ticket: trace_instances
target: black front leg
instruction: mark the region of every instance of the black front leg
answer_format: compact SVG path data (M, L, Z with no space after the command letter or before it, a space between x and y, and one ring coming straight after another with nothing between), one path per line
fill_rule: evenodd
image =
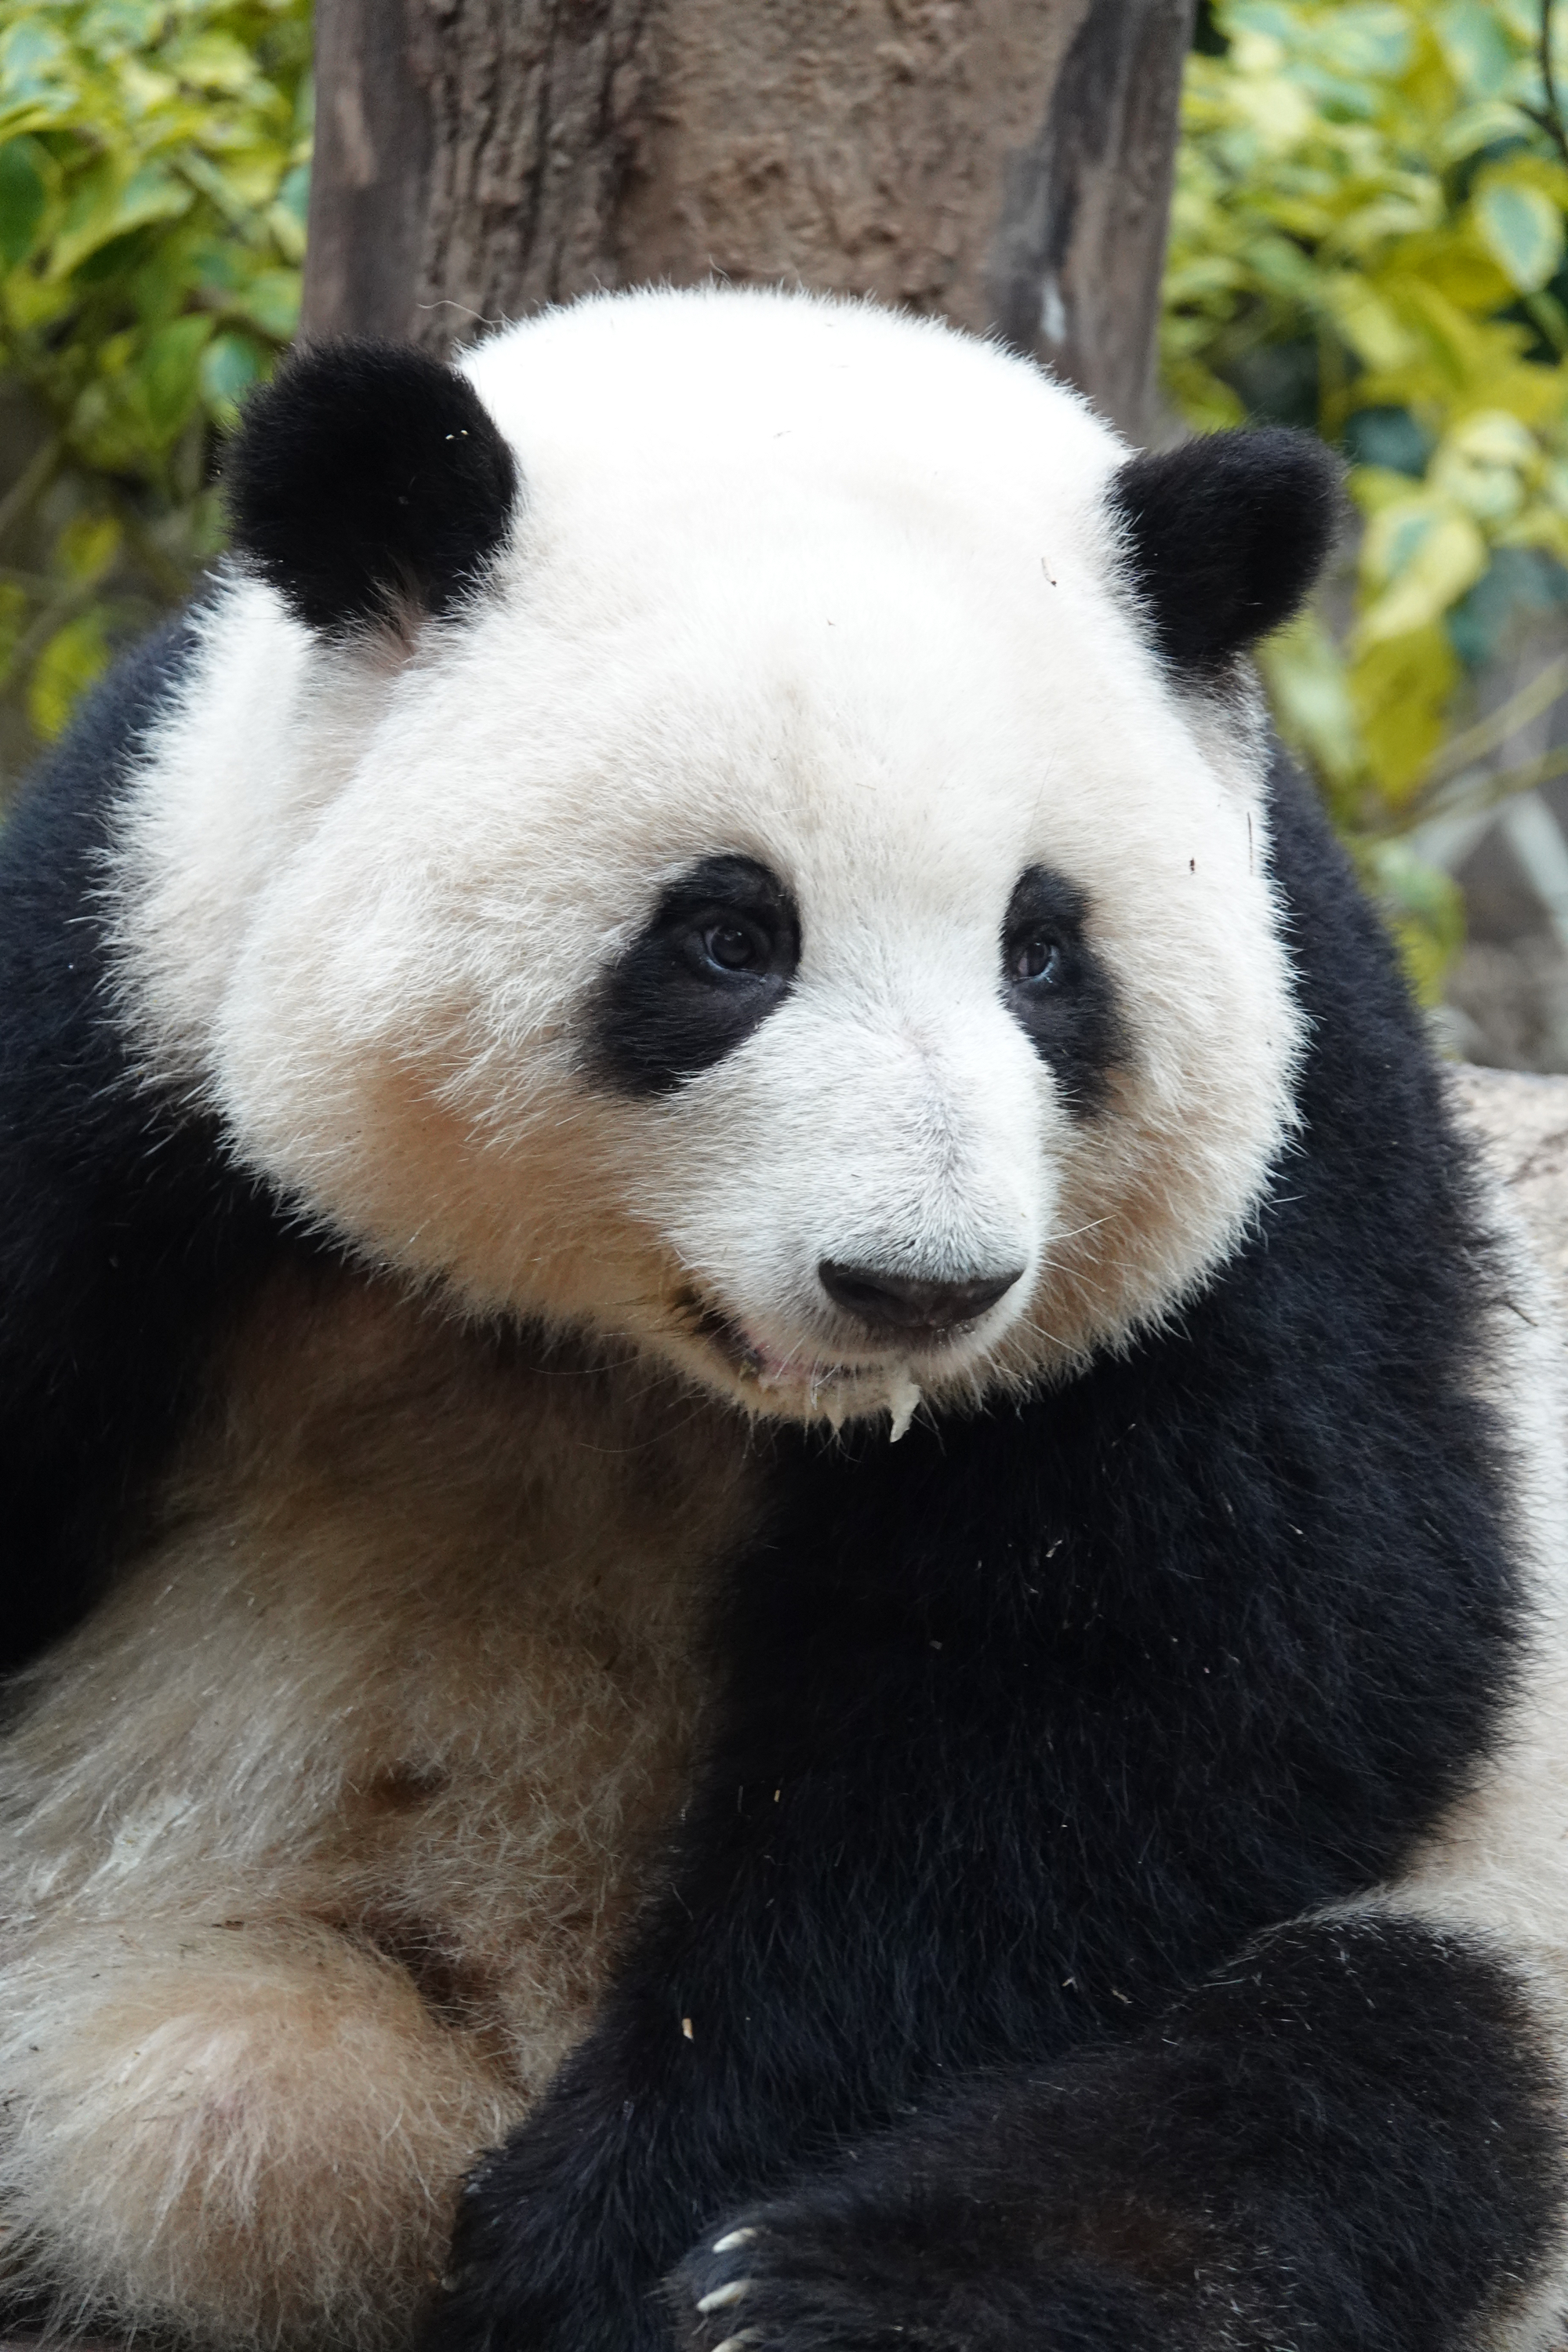
M712 1822L697 1823L692 1845L704 1859L661 1907L628 1956L602 2018L526 2123L479 2167L463 2191L448 2276L430 2317L427 2352L649 2352L670 2342L662 2279L731 2203L791 2178L805 2152L827 2149L899 2111L924 2058L910 2014L900 2015L889 1979L900 1958L898 1937L884 1936L882 1959L857 1951L854 1918L788 1861L787 1838L775 1825L788 1801L763 1785L753 1806L742 1790L731 1793L731 1834L727 1849Z
M682 2170L663 2170L647 2160L661 2129L620 2086L614 2057L595 2041L576 2057L531 2120L479 2166L464 2187L448 2273L426 2326L425 2352L639 2352L668 2351L670 2331L656 2289L675 2245L691 2239L694 2207Z
M815 1473L836 1482L825 1497L805 1482L799 1528L739 1566L715 1643L727 1666L723 1707L659 1900L639 1923L595 2028L524 2126L479 2168L463 2197L448 2277L429 2320L428 2352L647 2352L668 2338L661 2281L726 2210L829 2161L847 2142L911 2111L924 2082L1004 2057L1053 2054L1097 2019L1093 1996L1061 1984L1095 1976L1104 2009L1135 1997L1154 1941L1143 1924L1117 1919L1117 1975L1075 1967L1076 1921L1087 1916L1072 1859L1106 1840L1074 1832L1059 1865L1065 1779L1078 1780L1070 1738L1032 1731L1052 1705L1047 1681L1083 1671L1054 1625L1050 1652L1029 1613L1040 1606L1030 1567L1042 1514L1030 1497L1031 1542L982 1574L971 1542L957 1554L940 1517L964 1496L947 1444L914 1431L899 1453L893 1492L877 1491L853 1507L837 1491L846 1464L818 1448Z
M1030 2078L1013 2073L976 2083L943 2107L869 2143L827 2178L727 2219L669 2281L669 2307L685 2352L1263 2352L1282 2345L1336 2352L1432 2352L1474 2341L1479 2321L1529 2293L1561 2240L1566 2179L1552 2063L1520 1989L1490 1957L1405 1923L1365 1922L1282 1929L1144 2037Z

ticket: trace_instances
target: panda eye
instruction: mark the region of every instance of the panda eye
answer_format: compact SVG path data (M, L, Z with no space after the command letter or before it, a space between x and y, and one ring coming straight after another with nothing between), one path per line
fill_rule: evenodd
M773 959L773 943L757 923L733 912L728 911L698 929L693 941L702 961L724 975L763 971L769 968Z
M663 1095L712 1066L746 1040L790 992L801 959L800 913L787 885L768 867L741 854L722 853L699 860L668 884L643 927L605 970L591 1006L588 1063L601 1081L631 1095Z
M671 972L679 971L686 987L694 982L717 993L748 1000L760 983L788 983L799 958L799 921L787 894L767 870L742 859L727 857L706 861L692 880L721 879L727 887L722 897L677 883L668 895L654 928L665 941Z
M1037 933L1014 941L1010 950L1009 977L1015 984L1045 987L1058 986L1065 975L1065 960L1059 943L1047 934Z
M1087 894L1067 876L1038 864L1024 869L1010 896L997 939L1000 993L1008 1012L1052 1072L1070 1116L1094 1118L1105 1100L1111 1069L1125 1061L1127 1050L1111 976L1102 961L1090 929L1091 906Z

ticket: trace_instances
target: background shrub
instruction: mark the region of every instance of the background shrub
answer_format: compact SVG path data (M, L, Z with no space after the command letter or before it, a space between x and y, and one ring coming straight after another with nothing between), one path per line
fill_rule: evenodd
M1469 688L1520 616L1568 603L1568 142L1560 118L1551 1L1532 0L1214 0L1187 75L1163 335L1163 380L1183 417L1199 430L1264 418L1310 426L1345 452L1363 528L1344 593L1266 647L1263 663L1281 728L1315 769L1338 822L1392 910L1417 980L1431 995L1463 924L1455 885L1407 848L1414 824L1478 791L1496 794L1545 781L1548 767L1500 775L1483 763L1529 714L1568 687L1568 663L1557 663L1479 726L1469 724Z
M63 727L74 700L123 640L182 597L222 539L212 475L212 439L295 330L308 181L310 22L307 0L0 0L0 428L11 463L0 507L0 758L10 772Z

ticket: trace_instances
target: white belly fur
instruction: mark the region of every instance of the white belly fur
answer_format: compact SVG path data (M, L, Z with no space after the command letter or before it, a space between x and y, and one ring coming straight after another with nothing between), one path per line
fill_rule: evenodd
M291 1275L275 1283L226 1357L210 1417L168 1485L151 1547L97 1613L28 1679L23 1714L0 1748L0 2209L9 2264L54 2286L57 2320L145 2326L171 2317L214 2347L395 2343L439 2266L458 2179L533 2100L594 2012L612 1948L681 1796L704 1690L694 1639L710 1570L755 1510L758 1466L738 1420L632 1367L595 1372L566 1354L524 1362L363 1278Z

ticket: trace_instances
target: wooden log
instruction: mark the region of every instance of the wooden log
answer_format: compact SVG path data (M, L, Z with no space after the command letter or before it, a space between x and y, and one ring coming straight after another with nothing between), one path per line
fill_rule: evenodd
M1568 1077L1538 1076L1458 1065L1451 1074L1451 1085L1461 1113L1479 1137L1488 1165L1502 1183L1521 1216L1528 1239L1561 1308L1564 1332L1568 1334Z

